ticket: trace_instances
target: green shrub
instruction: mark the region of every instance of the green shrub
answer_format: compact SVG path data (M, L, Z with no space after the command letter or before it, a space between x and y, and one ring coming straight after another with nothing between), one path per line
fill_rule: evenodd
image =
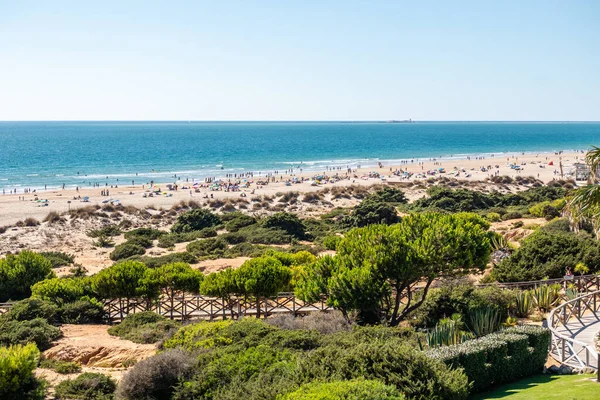
M169 248L173 247L178 243L183 242L183 241L180 234L169 234L161 236L158 240L158 247L165 248Z
M248 236L242 232L236 231L237 232L233 232L222 235L220 238L221 239L232 245L243 243L248 241Z
M102 322L105 313L102 303L93 298L88 298L84 297L79 300L72 302L63 304L59 310L59 316L60 322L68 324L83 324L98 323Z
M272 228L284 231L291 236L298 239L304 239L306 235L306 228L302 222L297 215L291 213L285 212L279 212L267 217L263 224L264 227L268 228Z
M493 212L491 212L487 214L486 217L490 222L497 222L501 221L501 216L499 213Z
M549 222L545 225L540 228L541 230L552 234L561 233L571 233L570 221L566 218L561 218Z
M545 201L549 201L563 198L566 194L566 189L544 186L531 188L522 192L516 193L501 194L497 192L487 193L465 189L451 189L437 185L430 187L427 191L428 197L417 200L410 207L416 211L421 211L427 209L439 209L450 212L465 212L481 210L488 210L491 212L496 212L502 215L505 212L499 212L502 208L510 206L525 206Z
M243 342L256 344L263 338L276 329L260 320L250 319L244 319L235 323L230 320L211 322L203 321L198 323L187 325L181 328L170 338L163 343L164 348L176 348L180 347L189 350L203 349L226 346L233 344L238 344Z
M142 262L128 260L121 262L100 271L91 278L91 288L96 298L101 299L130 298L139 297L154 298L159 295L158 288L144 286L142 282L147 273L148 269Z
M560 211L564 206L564 198L563 201L558 200L553 202L547 201L536 204L529 208L529 213L537 217L542 217L548 219L546 220L551 220L555 218L560 216ZM559 208L556 207L552 204L556 204Z
M184 252L172 253L157 257L143 256L134 259L143 263L149 268L157 268L167 264L181 262L190 264L194 264L198 262L198 259L192 254L186 251Z
M546 201L548 202L543 202L535 204L530 207L529 208L528 213L536 217L543 217L543 209L546 205L550 205L550 202Z
M86 278L52 278L37 283L31 287L32 297L33 297L53 302L58 305L79 300L85 293L88 282Z
M39 254L48 259L52 264L52 268L56 268L70 265L74 263L74 256L63 252L53 251L48 252L42 252Z
M71 379L61 382L55 387L55 395L58 400L113 400L114 394L116 387L116 382L110 377L103 374L86 372L71 380Z
M390 187L384 187L383 189L379 190L372 194L367 197L372 198L385 202L390 203L395 203L404 204L408 202L408 200L405 195L404 192L399 189L394 188Z
M177 243L188 242L201 238L209 238L217 236L217 232L214 228L210 227L211 228L206 228L196 231L185 232L179 233L170 233L159 237L158 242L158 246L163 248L167 248L172 247Z
M284 389L278 384L274 385L281 376L289 376L294 367L295 356L291 351L276 349L263 345L254 347L246 348L228 348L216 349L210 352L200 353L195 375L192 380L177 388L173 398L179 400L190 399L212 398L216 400L221 400L242 398L255 400L264 399L273 399ZM285 391L289 391L289 386L285 386ZM259 381L261 385L254 383Z
M241 228L255 224L257 223L255 218L240 212L233 212L223 215L222 219L225 223L225 229L229 232L237 232Z
M87 233L88 236L92 238L109 237L117 236L121 234L121 230L119 226L114 224L110 224L99 229L95 229L88 232Z
M505 221L514 219L518 219L523 217L521 213L519 212L508 212L502 216L502 220Z
M547 353L550 342L550 335L547 329L539 327L527 326L510 328L504 331L486 336L457 345L437 348L426 352L427 356L442 361L452 368L463 368L471 383L474 391L479 391L489 388L489 386L514 381L530 375L540 373L547 359Z
M267 335L260 339L260 344L262 344L275 348L306 351L314 349L320 346L322 341L322 336L318 331L298 330L277 330L269 333Z
M42 359L39 365L40 368L50 369L60 374L69 374L76 373L81 371L81 366L75 362L65 361L53 359Z
M556 232L553 227L550 233L546 227L542 227L522 241L521 245L512 255L496 265L492 271L492 277L501 282L527 281L548 278L558 278L563 276L567 267L573 270L577 263L582 262L595 268L590 272L596 272L600 263L600 242L581 234Z
M7 400L15 400L19 399L30 400L43 400L45 393L45 384L34 377L34 371L37 365L40 353L33 343L25 346L20 346L0 347L0 398Z
M108 329L109 334L126 340L130 340L136 343L155 343L162 340L179 327L179 324L153 312L148 311L128 315L121 323Z
M235 286L235 293L245 296L256 298L275 296L278 292L287 287L291 279L291 269L285 266L276 258L271 256L264 256L245 261L238 269L234 270L233 275ZM257 311L257 316L260 316L260 307Z
M316 261L317 257L313 254L310 252L305 250L301 250L291 255L293 260L292 265L296 266L300 266L310 264Z
M205 238L216 237L218 234L215 228L210 227L208 228L204 228L198 231L193 231L194 235L193 233L194 238ZM193 236L189 234L184 234L183 237L185 239L189 236Z
M266 228L255 224L240 229L237 233L246 236L249 243L256 244L290 244L294 237L285 230L274 228Z
M412 322L416 325L425 325L431 327L435 325L439 320L459 313L464 321L468 321L471 313L475 310L489 308L493 308L498 312L499 316L503 321L508 315L508 310L513 301L512 293L494 286L482 288L477 288L470 283L458 280L446 282L442 286L430 290L425 301L421 307L414 313Z
M228 258L244 257L248 257L252 256L256 253L257 249L255 246L250 243L241 243L233 246L227 250L224 255Z
M338 243L343 239L339 236L335 235L328 235L330 236L326 236L323 240L323 245L326 249L335 251L337 248Z
M195 356L183 350L176 349L163 352L139 362L130 370L126 373L120 382L117 391L117 398L125 400L169 400L177 384L182 381L191 378L195 364Z
M141 237L145 238L149 240L155 240L164 235L168 233L157 229L148 228L139 228L126 232L124 235L125 239L130 239L136 237Z
M186 250L193 255L199 257L213 256L218 257L222 256L228 247L227 242L219 238L210 238L206 239L198 240L187 245Z
M125 242L125 243L116 246L114 250L110 254L110 260L116 261L126 259L138 255L142 255L146 253L146 249L138 244Z
M363 200L360 204L355 207L350 215L342 219L342 224L348 227L362 227L374 224L384 224L389 225L399 222L400 219L394 207L388 203L374 198L369 197Z
M283 400L403 400L404 396L395 387L388 385L376 380L366 380L359 379L347 381L337 381L324 383L320 382L312 382L305 384L295 391L286 395L281 398Z
M0 302L6 301L10 299L15 300L26 298L31 296L31 286L40 281L51 278L55 276L52 270L52 263L46 258L39 254L29 251L23 251L16 255L8 254L4 259L0 259Z
M142 247L146 249L152 247L153 243L151 239L145 237L137 236L133 236L125 242L118 246L129 245L137 245Z
M177 222L172 226L171 231L175 233L182 233L201 230L205 228L213 227L219 225L221 222L220 218L209 209L197 208L199 209L193 209L178 216Z
M357 379L378 380L388 385L392 385L409 398L444 399L455 399L466 398L468 391L467 377L459 370L450 370L441 363L427 357L421 352L410 346L405 345L399 340L354 341L350 347L334 343L303 354L298 361L299 367L298 375L306 382L326 377L331 380Z
M0 321L0 346L21 345L25 345L29 343L34 343L40 350L44 350L50 347L51 342L57 339L62 335L60 329L51 325L45 320L41 318L37 318L32 320L22 321L10 320L3 318Z
M30 298L21 301L13 305L13 307L2 317L4 318L17 321L26 321L40 318L52 324L56 318L58 311L58 307L53 303L43 300L34 298Z

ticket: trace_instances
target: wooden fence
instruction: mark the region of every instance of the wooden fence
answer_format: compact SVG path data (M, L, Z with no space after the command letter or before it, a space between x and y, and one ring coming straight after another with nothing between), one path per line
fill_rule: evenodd
M258 301L235 297L224 299L197 295L185 294L173 298L165 297L155 300L147 301L143 299L115 299L104 302L107 322L112 323L118 322L128 315L143 311L153 311L170 319L177 320L204 319L202 320L231 319L238 319L244 316L257 316L262 317L285 314L300 315L318 311L327 311L333 309L326 304L326 298L322 298L318 303L307 303L295 297L293 293L280 293L274 298L262 298ZM479 287L497 286L501 288L526 290L544 285L559 284L565 289L570 288L578 294L600 290L600 275L573 276L571 280L563 278L523 282L499 283L475 285ZM0 303L0 314L7 312L14 303ZM566 295L566 290L562 290L565 300L570 300Z
M238 319L245 316L264 317L275 315L289 314L294 316L306 314L312 312L333 310L326 303L326 298L314 303L304 302L291 293L279 293L276 297L255 299L251 300L237 297L232 297L225 299L195 295L185 295L161 298L157 300L146 301L142 299L116 299L105 302L106 319L110 323L120 322L127 315L143 311L152 311L174 320L188 320L197 319L206 320L229 319Z

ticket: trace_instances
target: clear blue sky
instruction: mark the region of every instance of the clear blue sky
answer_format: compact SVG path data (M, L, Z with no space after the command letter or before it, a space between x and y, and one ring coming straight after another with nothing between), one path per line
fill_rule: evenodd
M380 120L410 118L420 120L600 120L600 1L528 1L351 1L316 0L288 1L133 1L54 1L0 0L0 120Z

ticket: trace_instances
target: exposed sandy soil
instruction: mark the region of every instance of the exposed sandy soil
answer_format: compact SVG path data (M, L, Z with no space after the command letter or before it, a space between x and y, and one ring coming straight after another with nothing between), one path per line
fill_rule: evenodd
M123 368L123 362L139 361L156 353L156 346L152 344L139 344L108 335L108 325L66 325L61 326L63 337L54 342L52 347L43 353L46 358L77 362L83 366L101 368Z

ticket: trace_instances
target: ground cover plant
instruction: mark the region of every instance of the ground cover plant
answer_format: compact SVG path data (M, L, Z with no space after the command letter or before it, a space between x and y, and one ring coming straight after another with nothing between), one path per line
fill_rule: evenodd
M295 391L282 397L283 400L401 400L405 398L396 388L390 385L386 385L379 381L373 380L356 379L358 380L327 382L329 383L309 383L304 385Z
M121 339L130 340L136 343L156 343L168 336L171 332L176 330L179 326L179 324L155 313L148 311L129 315L120 323L108 329L109 334L120 337Z

